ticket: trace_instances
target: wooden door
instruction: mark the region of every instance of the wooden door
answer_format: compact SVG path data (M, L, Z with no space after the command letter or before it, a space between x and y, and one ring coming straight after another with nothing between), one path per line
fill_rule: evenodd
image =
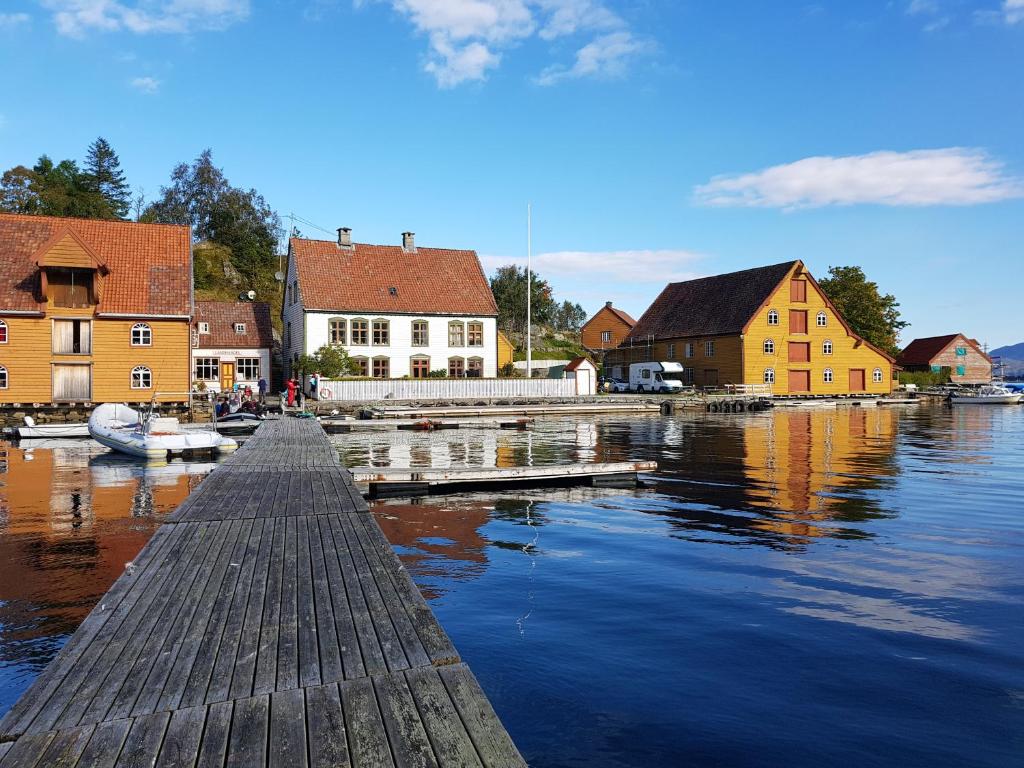
M807 283L805 280L797 279L793 279L790 284L791 290L791 301L798 302L806 302L806 289Z
M708 386L717 386L719 382L718 369L705 369L704 373L705 385Z
M866 391L866 382L865 369L849 369L849 386L851 392L861 392Z
M789 362L810 362L810 342L788 342L788 358Z
M790 325L789 332L795 334L803 334L807 333L807 310L790 310Z
M789 392L794 393L802 393L810 391L810 370L790 370L788 374Z
M220 367L221 383L221 391L225 392L229 391L233 388L235 381L235 366L234 362L221 362Z
M91 399L91 365L54 365L52 373L53 401L87 401Z

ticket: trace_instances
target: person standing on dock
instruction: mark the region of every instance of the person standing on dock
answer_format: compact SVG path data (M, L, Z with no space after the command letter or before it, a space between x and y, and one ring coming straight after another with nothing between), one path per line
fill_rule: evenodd
M286 382L287 392L287 407L293 407L295 403L297 385L293 376Z
M265 405L266 401L266 397L268 390L268 383L264 377L260 377L258 381L258 389L259 401L261 405Z
M314 373L310 378L310 395L313 400L318 399L317 389L318 385L318 374Z

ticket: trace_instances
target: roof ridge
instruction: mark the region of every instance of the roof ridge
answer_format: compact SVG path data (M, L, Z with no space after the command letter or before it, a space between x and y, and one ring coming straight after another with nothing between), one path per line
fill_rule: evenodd
M791 260L757 267L753 267L726 273L721 273L694 278L689 280L675 281L668 283L669 286L697 282L704 280L732 277L746 273L760 272L785 266L788 268L802 260L798 259L793 259Z
M30 220L44 220L68 222L79 222L92 224L164 227L186 229L190 228L191 224L179 224L164 222L145 222L117 219L103 219L92 217L83 217L63 216L44 214L31 214L8 212L0 212L0 217L6 217Z

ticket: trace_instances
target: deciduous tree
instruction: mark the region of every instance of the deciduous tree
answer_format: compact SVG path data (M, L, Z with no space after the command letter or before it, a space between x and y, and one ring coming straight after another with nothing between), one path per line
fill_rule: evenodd
M902 320L898 302L892 294L881 294L877 283L868 280L862 268L857 266L830 267L828 277L821 280L820 287L854 331L870 343L893 355L899 353L899 332L909 324Z

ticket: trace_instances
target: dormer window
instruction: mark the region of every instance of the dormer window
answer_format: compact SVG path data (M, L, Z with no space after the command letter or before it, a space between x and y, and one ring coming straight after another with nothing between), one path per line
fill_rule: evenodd
M246 323L234 323L234 329L236 334L243 335L246 333Z
M208 322L198 322L198 332L201 334L210 334L210 327Z
M95 270L78 268L46 267L47 298L52 306L63 308L87 308L95 304L94 278Z

